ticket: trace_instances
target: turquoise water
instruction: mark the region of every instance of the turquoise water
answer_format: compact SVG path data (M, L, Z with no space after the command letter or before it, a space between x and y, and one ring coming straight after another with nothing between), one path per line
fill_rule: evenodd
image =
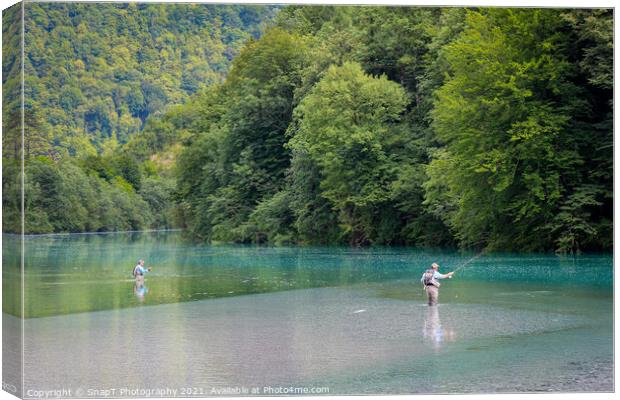
M613 264L611 255L558 256L549 254L488 254L474 260L441 286L439 307L428 307L418 278L434 260L447 273L476 255L438 249L311 247L201 246L183 240L180 232L156 232L89 235L28 236L25 241L25 388L70 388L86 391L113 387L140 390L159 388L178 389L167 396L238 394L234 389L260 387L260 394L277 394L278 387L318 388L330 394L468 393L550 391L613 391ZM5 235L3 239L4 315L5 327L18 326L19 307L11 307L19 263L14 250L19 238ZM130 276L133 265L141 257L154 269L143 284L136 284Z

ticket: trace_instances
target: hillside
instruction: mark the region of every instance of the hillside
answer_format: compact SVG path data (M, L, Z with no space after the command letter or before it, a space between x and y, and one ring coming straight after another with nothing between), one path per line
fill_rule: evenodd
M124 149L124 144L142 130L147 122L176 104L182 104L194 94L224 80L233 59L247 41L259 37L265 24L273 19L278 7L204 4L39 3L27 2L25 6L25 115L24 140L22 144L21 115L20 3L3 11L3 232L21 232L21 202L20 161L22 148L25 159L25 233L34 233L130 230L153 227L164 228L174 225L171 199L174 181L167 170L171 166L152 153L142 161Z
M127 9L110 5L103 8L124 15L139 15L136 34L152 45L145 48L115 39L133 25L126 23L90 24L107 33L111 44L103 54L85 38L79 46L90 49L82 70L73 44L62 35L88 30L76 18L70 30L59 28L55 44L68 61L32 79L50 84L60 93L68 89L82 95L38 93L48 89L42 82L30 98L48 103L26 109L26 230L30 233L95 231L179 227L198 241L372 245L451 246L499 251L608 251L613 247L613 11L604 9L536 9L292 6L255 12L255 28L260 18L271 21L256 40L246 40L234 58L205 58L193 65L211 73L192 81L191 69L168 60L189 60L177 46L192 42L180 22L195 20L193 6L178 9L172 5ZM4 230L19 230L19 195L4 198ZM225 41L227 29L223 23L206 32L193 48L208 49L215 36L219 43L242 43ZM7 160L3 185L6 193L15 194L18 165ZM50 5L39 25L65 18ZM226 78L213 60L228 61ZM234 21L245 21L243 8L236 8ZM143 77L124 81L134 73L124 74L125 67ZM54 74L77 85L57 84ZM63 70L77 67L91 78ZM46 125L54 126L53 136L46 137ZM247 38L260 31L245 29ZM221 13L214 21L228 21ZM67 110L81 111L69 118Z
M259 38L262 24L273 17L276 8L259 6L193 4L33 3L28 2L25 11L25 86L27 107L38 109L58 156L69 155L94 154L97 150L114 148L117 143L124 143L143 127L148 118L161 112L169 105L182 103L192 94L224 79L233 58L248 39ZM11 56L4 60L3 86L10 75L7 70L14 62Z

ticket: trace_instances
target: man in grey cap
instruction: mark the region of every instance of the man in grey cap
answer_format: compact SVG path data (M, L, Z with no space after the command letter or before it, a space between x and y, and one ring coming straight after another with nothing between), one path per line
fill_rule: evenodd
M439 289L440 284L438 281L439 279L452 278L454 271L450 272L446 274L442 274L438 272L439 266L437 263L433 263L432 268L425 271L422 276L421 281L427 294L428 298L428 305L430 306L437 305L438 301Z

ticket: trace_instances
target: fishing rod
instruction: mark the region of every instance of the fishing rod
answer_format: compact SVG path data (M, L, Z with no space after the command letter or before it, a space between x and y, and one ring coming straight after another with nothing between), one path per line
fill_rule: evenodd
M455 273L468 265L482 256L486 251L484 250L479 253L471 258L467 261L459 266L455 269L454 268L453 273Z

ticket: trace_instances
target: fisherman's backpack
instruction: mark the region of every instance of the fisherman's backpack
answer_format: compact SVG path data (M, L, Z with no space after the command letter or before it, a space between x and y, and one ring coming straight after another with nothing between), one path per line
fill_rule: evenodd
M137 277L138 273L137 271L138 267L139 266L135 266L132 272L133 277Z
M434 279L434 275L435 271L432 269L428 269L424 272L423 277L423 282L425 286L431 285L438 286L439 286L439 283Z

